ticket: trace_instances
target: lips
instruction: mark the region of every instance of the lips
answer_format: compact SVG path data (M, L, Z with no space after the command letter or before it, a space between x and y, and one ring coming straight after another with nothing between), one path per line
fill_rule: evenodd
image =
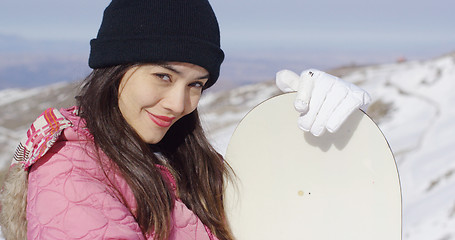
M171 126L173 121L176 118L174 117L170 117L159 115L152 114L148 112L148 114L151 120L156 124L161 127L167 128L167 127Z

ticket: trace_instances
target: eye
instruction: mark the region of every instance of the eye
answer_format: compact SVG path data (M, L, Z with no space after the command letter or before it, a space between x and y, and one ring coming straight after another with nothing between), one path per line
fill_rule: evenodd
M201 81L198 81L191 83L190 86L202 89L203 88L204 88L205 83Z
M161 73L155 73L154 75L161 79L165 81L171 81L171 76L169 74Z

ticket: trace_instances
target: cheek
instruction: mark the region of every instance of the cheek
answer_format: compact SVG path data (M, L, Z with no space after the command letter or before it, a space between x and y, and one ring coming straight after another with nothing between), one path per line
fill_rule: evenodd
M158 101L159 96L152 91L148 91L144 88L138 88L134 91L125 91L120 95L119 100L119 108L122 104L125 109L129 109L127 111L135 112L139 112L144 108L150 107L155 105Z
M124 91L120 94L118 102L119 109L123 117L133 128L136 127L137 123L137 118L138 120L142 107L144 99L138 96L136 92L134 92L128 91L131 89L124 89Z
M126 98L124 94L120 94L118 98L118 106L120 111L124 118L127 118L126 113L128 109L129 102L127 98Z
M187 114L188 114L194 111L197 107L199 103L200 99L200 95L195 95L197 96L191 96L190 99L188 106Z
M119 98L118 103L120 111L122 114L124 118L128 120L131 116L130 116L134 111L136 105L134 97L132 96L135 96L128 93L130 92L126 91L124 91L120 94Z
M134 113L132 109L134 109L124 100L126 99L119 98L119 101L118 106L121 114L128 124L132 126L134 125L132 121L131 120L135 118Z

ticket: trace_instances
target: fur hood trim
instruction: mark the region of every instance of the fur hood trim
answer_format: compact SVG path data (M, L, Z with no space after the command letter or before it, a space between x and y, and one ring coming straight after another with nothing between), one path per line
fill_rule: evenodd
M72 123L68 120L56 109L49 108L37 118L19 144L14 155L9 171L6 177L2 191L0 194L0 223L2 227L2 232L6 240L20 240L27 239L27 225L26 214L28 183L28 170L30 166L47 153L47 152L54 144L65 128L72 126Z

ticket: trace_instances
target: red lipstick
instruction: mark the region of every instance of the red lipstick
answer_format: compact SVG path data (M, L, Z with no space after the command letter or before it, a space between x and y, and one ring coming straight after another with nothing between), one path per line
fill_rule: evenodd
M174 117L170 117L158 115L153 114L149 113L149 116L152 121L159 126L164 128L168 127L172 125L172 121L176 118Z

